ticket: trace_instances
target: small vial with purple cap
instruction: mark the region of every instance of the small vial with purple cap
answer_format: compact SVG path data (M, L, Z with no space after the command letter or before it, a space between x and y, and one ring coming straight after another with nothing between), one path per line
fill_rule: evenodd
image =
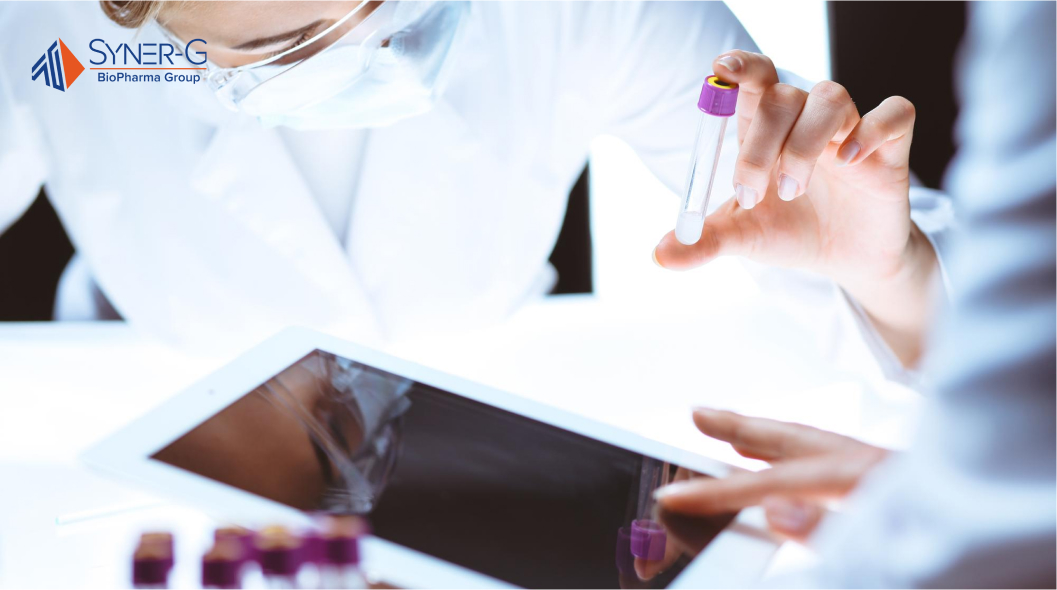
M255 540L255 549L265 581L265 586L269 588L301 588L298 577L306 556L302 539L285 527L277 526L270 526L260 531Z
M363 518L350 515L328 517L322 537L322 561L320 568L321 587L329 589L344 588L367 588L367 582L360 569L360 555L359 544L361 537L369 532L369 527Z
M242 545L237 539L226 537L216 541L211 549L202 558L202 588L238 589L242 587L242 574L244 559L244 551Z
M145 533L141 537L133 555L132 574L132 585L136 588L168 588L169 574L173 566L173 544L172 535L167 533Z
M675 233L677 240L682 244L691 245L697 242L700 238L729 117L734 114L737 101L738 88L736 84L724 82L714 75L710 75L703 84L697 107L702 113L692 154L686 185L685 195L677 222Z
M320 532L311 527L302 531L300 536L302 541L302 568L298 578L303 588L321 588L320 571L323 565L323 539Z
M164 547L168 554L167 565L167 570L171 571L173 567L174 563L173 557L174 553L174 538L171 532L163 531L150 531L141 534L139 542L139 546L154 545L160 545Z
M240 561L243 568L256 561L256 554L254 545L255 533L250 530L240 526L231 525L218 528L214 530L214 541L217 545L223 541L234 541L241 549L241 556Z
M214 531L214 543L217 547L223 543L232 542L238 545L241 549L238 566L240 583L252 587L259 587L260 572L255 545L256 534L252 530L239 526L232 525L218 528Z

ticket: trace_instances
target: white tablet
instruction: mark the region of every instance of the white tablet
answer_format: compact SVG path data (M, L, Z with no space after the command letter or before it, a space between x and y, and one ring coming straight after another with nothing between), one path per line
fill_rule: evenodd
M271 523L308 524L318 512L364 514L374 531L364 545L364 565L370 575L403 587L487 587L514 586L548 588L731 586L750 584L759 577L776 546L745 513L704 520L658 514L652 505L652 491L667 480L726 475L733 467L583 417L477 384L316 332L294 328L275 336L92 448L82 458L92 466L131 479L182 502L197 506L221 520L256 527Z

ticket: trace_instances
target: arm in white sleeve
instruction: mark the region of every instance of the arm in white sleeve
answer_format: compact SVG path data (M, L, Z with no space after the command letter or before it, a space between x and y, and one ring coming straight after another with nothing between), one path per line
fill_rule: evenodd
M947 268L954 287L950 312L944 320L927 364L936 371L937 391L928 406L912 449L879 469L859 489L842 518L827 523L818 539L825 565L815 585L907 587L1054 587L1057 526L1057 469L1055 465L1055 324L1057 157L1055 102L1055 3L973 3L960 80L962 104L958 130L960 148L948 176L948 189L957 201L965 223L953 241Z
M647 2L619 4L613 7L614 21L603 33L627 45L598 58L608 60L604 70L611 73L594 91L601 97L593 102L601 106L601 132L620 138L632 148L656 177L675 194L682 194L701 112L696 107L702 84L711 71L712 60L725 51L737 48L758 52L757 47L736 17L720 2ZM732 185L734 162L737 156L736 125L729 123L709 209L713 210L734 193Z
M4 64L0 60L0 234L21 216L33 201L46 177L46 166L41 147L40 132L29 109L17 102L9 82L11 75L4 70ZM0 31L9 30L12 10L2 6L0 10ZM0 56L11 49L0 47ZM27 66L26 75L30 72Z

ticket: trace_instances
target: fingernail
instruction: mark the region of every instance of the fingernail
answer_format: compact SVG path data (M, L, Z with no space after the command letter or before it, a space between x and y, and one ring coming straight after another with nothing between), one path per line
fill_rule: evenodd
M741 60L737 57L732 55L729 55L718 58L717 62L722 65L731 72L736 72L740 70L742 66Z
M662 264L660 262L657 255L657 247L655 247L652 253L652 257L653 263L657 266L661 268L664 268Z
M795 179L787 175L784 174L780 176L778 191L779 197L784 201L790 201L795 198L798 188L798 184Z
M635 573L639 580L645 582L651 580L653 576L649 570L650 562L642 558L637 557L634 561L634 567Z
M847 143L839 149L836 157L838 166L846 166L861 152L861 144L857 141L852 141Z
M743 209L752 209L757 202L757 191L750 187L746 187L741 184L735 184L737 202Z
M685 494L690 485L691 482L687 481L682 481L669 484L654 490L653 495L655 500L660 501Z
M766 497L761 504L765 511L767 519L774 527L786 532L795 533L805 532L809 519L809 512L807 506L801 502L779 497Z

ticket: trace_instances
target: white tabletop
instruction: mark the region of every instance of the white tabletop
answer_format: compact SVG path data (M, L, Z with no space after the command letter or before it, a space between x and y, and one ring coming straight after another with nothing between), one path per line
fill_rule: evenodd
M894 447L904 445L916 411L918 395L880 380L863 351L835 350L818 329L844 320L791 314L783 305L751 293L739 301L685 314L690 299L661 306L598 300L591 297L558 297L525 307L503 325L482 331L393 346L392 352L447 371L591 416L672 444L751 467L760 467L696 433L688 416L692 405L707 405L812 424ZM137 531L160 525L178 532L177 558L196 560L212 523L197 511L168 504L78 468L75 458L82 450L230 359L197 358L141 336L123 323L0 325L0 587L112 586L126 584L128 551ZM181 573L176 583L194 584L193 574ZM124 509L117 515L89 518L93 513Z

